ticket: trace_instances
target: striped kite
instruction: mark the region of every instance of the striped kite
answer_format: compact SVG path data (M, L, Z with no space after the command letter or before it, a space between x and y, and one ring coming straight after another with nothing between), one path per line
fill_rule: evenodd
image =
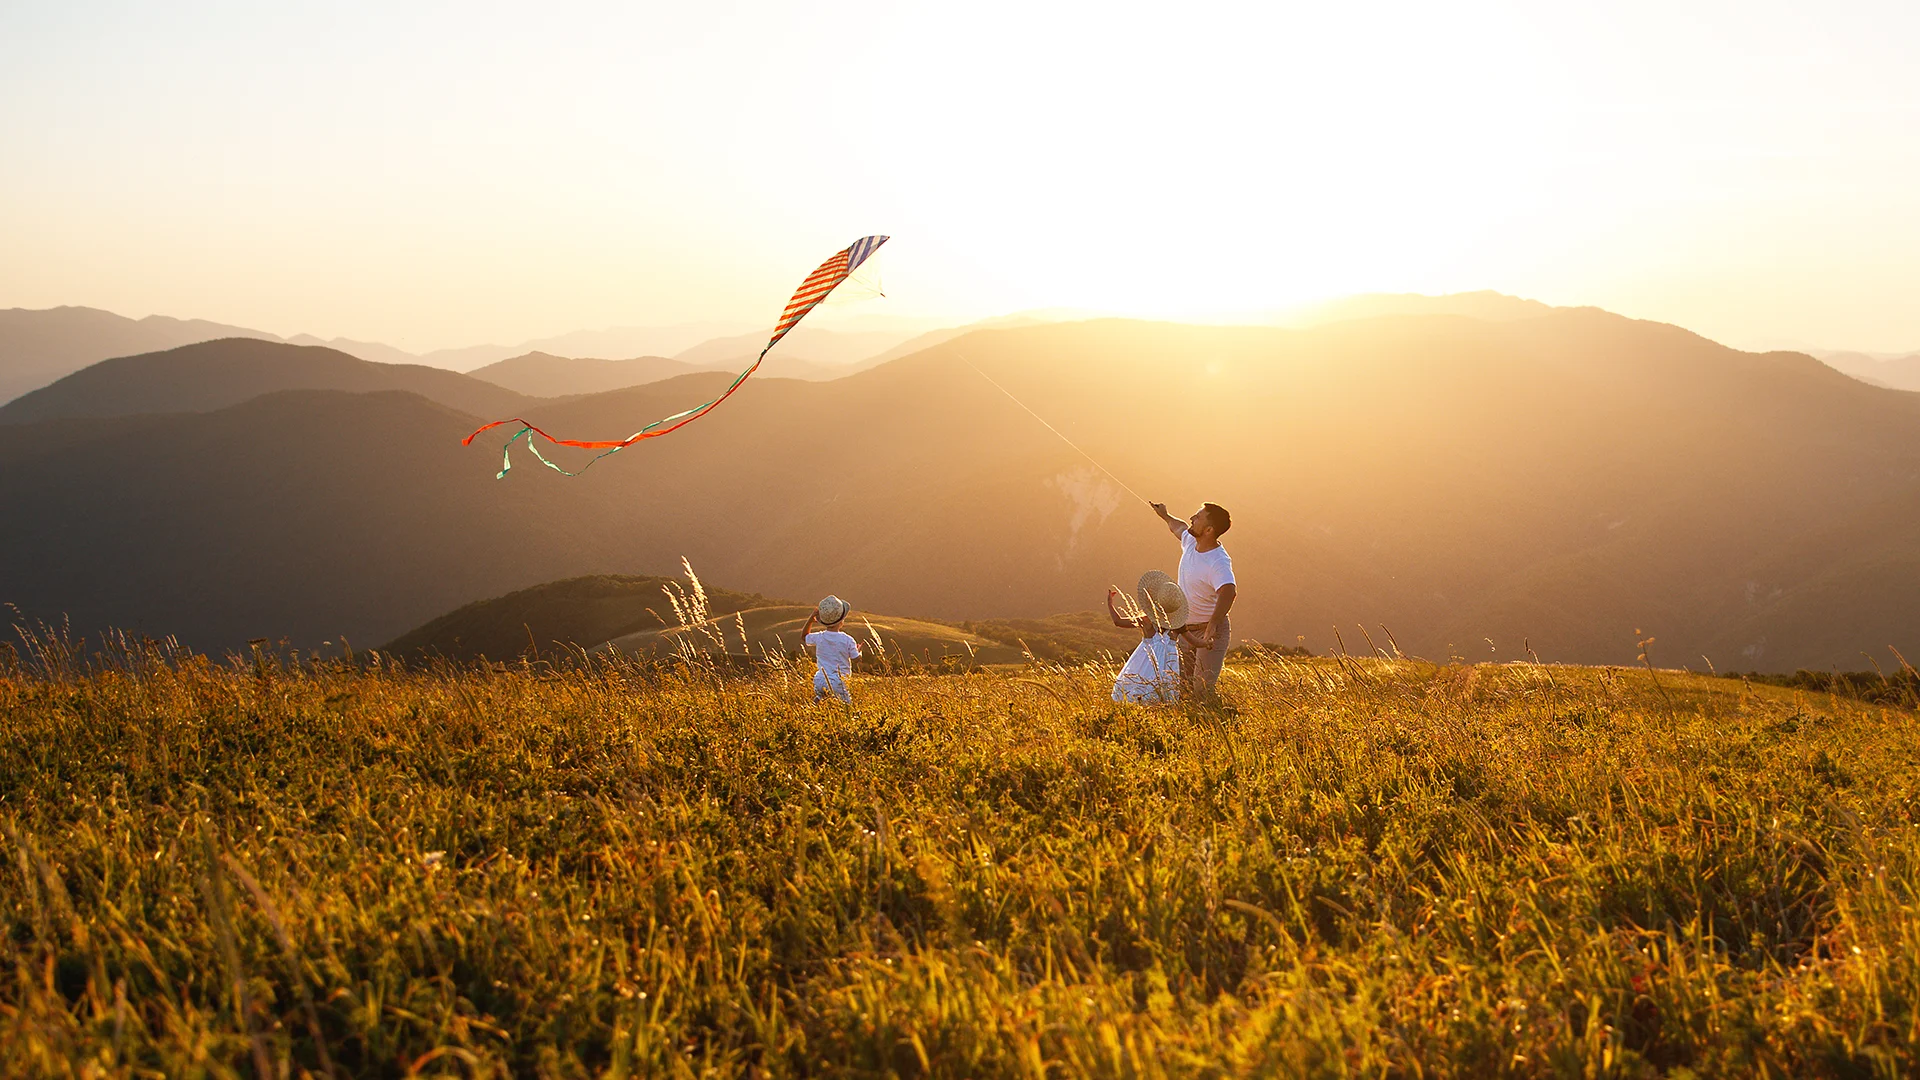
M768 351L816 306L889 239L888 235L865 236L826 260L804 280L787 305L766 346L747 369L741 372L718 397L695 407L650 423L623 440L559 440L521 417L488 423L463 439L463 445L470 445L475 437L495 427L517 423L522 426L503 446L502 467L495 479L504 479L511 467L509 452L512 445L525 437L528 449L549 469L574 477L600 459L642 440L664 436L707 414L728 398L757 370ZM531 436L537 436L554 445L603 451L573 473L543 457Z

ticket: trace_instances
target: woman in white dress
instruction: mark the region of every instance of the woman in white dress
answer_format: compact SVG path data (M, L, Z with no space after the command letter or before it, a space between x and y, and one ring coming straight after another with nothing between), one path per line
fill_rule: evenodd
M1141 575L1133 603L1116 588L1109 588L1108 609L1116 626L1140 628L1142 637L1117 678L1112 693L1113 700L1143 703L1175 703L1180 697L1179 652L1171 632L1185 625L1188 608L1185 593L1171 576L1156 570Z

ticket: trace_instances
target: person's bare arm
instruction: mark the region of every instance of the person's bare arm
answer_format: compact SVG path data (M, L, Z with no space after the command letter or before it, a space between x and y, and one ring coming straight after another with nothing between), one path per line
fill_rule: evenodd
M1187 530L1187 526L1185 522L1173 516L1168 511L1165 503L1150 503L1149 505L1168 527L1171 533L1177 537Z
M1120 628L1133 628L1139 625L1139 620L1125 618L1117 610L1115 601L1120 594L1118 588L1110 587L1107 599L1107 606L1114 625Z
M1204 648L1212 648L1223 630L1229 612L1237 595L1236 585L1230 582L1220 587L1216 593L1216 607L1203 635Z

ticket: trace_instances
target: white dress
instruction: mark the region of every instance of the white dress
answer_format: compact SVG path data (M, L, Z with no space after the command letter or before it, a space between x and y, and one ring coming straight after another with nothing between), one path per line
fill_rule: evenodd
M1169 634L1162 632L1142 640L1130 656L1115 683L1112 694L1113 700L1143 703L1172 703L1179 699L1179 658L1177 646Z

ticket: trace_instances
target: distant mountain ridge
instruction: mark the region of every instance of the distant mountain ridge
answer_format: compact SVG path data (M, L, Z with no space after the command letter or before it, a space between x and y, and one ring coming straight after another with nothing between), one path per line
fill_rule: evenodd
M714 321L651 327L633 326L577 331L505 345L490 344L435 350L420 355L418 361L464 372L533 352L569 357L613 357L670 356L717 336L740 333L748 328L744 324Z
M250 338L224 338L179 347L167 351L100 361L0 407L0 425L15 425L62 419L116 417L157 413L205 413L238 405L265 394L298 390L333 390L360 393L394 390L408 391L443 405L477 415L506 414L521 409L532 399L494 384L454 372L422 365L394 365L362 360L325 347L296 345Z
M1822 350L1813 354L1819 359L1838 370L1872 384L1905 391L1920 391L1920 352L1883 358L1859 352Z
M764 342L764 328L741 334L741 324L714 322L573 332L510 346L484 345L438 350L416 355L383 343L300 334L289 338L254 329L206 321L150 316L136 320L94 308L62 307L42 310L0 309L0 405L99 361L155 353L208 340L243 338L327 348L368 361L399 365L409 364L466 372L534 354L563 358L622 357L665 357L689 352L685 370L742 369ZM836 378L854 369L842 366L912 336L913 330L845 331L801 327L768 359L766 371L771 376L810 379ZM621 376L589 376L579 367L551 373L560 384L627 385L638 369L622 369ZM521 365L503 376L520 385L543 385ZM528 391L540 397L591 391L559 390L550 392ZM680 372L662 368L661 377Z
M620 360L563 357L540 352L532 352L472 370L470 376L535 397L554 397L598 393L640 385L702 370L681 361L665 357L649 356Z
M802 325L789 332L777 348L828 365L842 366L859 362L896 344L910 336L894 331L843 331L816 329ZM700 367L730 367L743 357L750 360L766 346L768 334L763 330L744 334L712 339L675 354L674 358Z
M580 331L508 346L488 345L436 350L419 355L382 343L301 334L286 338L266 331L202 320L152 315L137 320L95 308L67 306L48 309L0 309L0 405L100 360L160 352L188 344L227 338L248 338L292 344L322 346L368 361L390 364L416 364L461 372L532 352L577 356L631 356L674 353L721 334L736 333L743 327L726 322L692 323L674 326Z
M102 359L160 351L204 340L237 337L278 340L263 332L200 320L184 320L155 315L135 320L92 308L67 306L44 310L0 309L0 405Z
M421 365L471 373L486 367L517 390L537 396L560 396L632 385L655 378L647 368L595 368L595 364L497 366L535 353L565 360L607 357L677 358L691 370L740 370L753 360L764 343L766 328L719 322L577 331L513 345L479 345L414 354L384 343L300 334L284 338L266 331L205 321L153 315L137 320L94 308L62 307L42 310L0 309L0 405L100 360L155 353L202 341L236 337L319 346L377 363ZM798 327L766 360L764 375L817 381L837 378L902 357L976 330L1085 319L1090 314L1055 310L1022 312L959 326L919 330L928 321L900 318L881 320L889 329ZM1387 314L1442 313L1497 320L1530 317L1553 309L1539 303L1488 291L1437 296L1386 294L1352 297L1293 313L1279 324L1300 326ZM685 371L660 367L658 378Z
M1277 321L1281 325L1308 327L1343 321L1394 316L1453 315L1498 322L1537 318L1555 312L1556 308L1538 301L1517 297L1491 290L1434 295L1411 293L1378 293L1349 296L1297 309Z

